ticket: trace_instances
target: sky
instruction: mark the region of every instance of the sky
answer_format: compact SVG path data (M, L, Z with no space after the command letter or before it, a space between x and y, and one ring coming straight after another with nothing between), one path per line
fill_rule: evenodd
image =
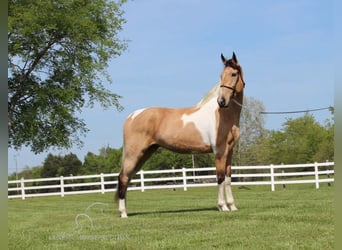
M122 96L120 103L124 106L124 110L120 112L112 108L104 111L98 104L93 109L85 108L80 115L84 120L90 130L83 140L85 145L81 148L74 147L67 150L52 150L36 155L27 148L17 151L8 149L8 173L19 172L25 168L42 165L48 153L59 155L75 153L82 162L88 152L98 153L101 147L120 148L122 143L122 125L129 114L136 109L153 106L170 107L183 107L195 105L218 81L223 67L220 57L221 52L228 58L235 52L244 72L245 88L245 96L255 98L263 103L266 111L288 111L320 108L334 105L333 38L333 2L320 0L259 1L205 0L141 0L127 2L123 8L125 12L124 17L127 21L120 35L122 39L129 40L127 50L109 62L108 71L113 83L103 85L109 90ZM294 119L304 114L290 115L265 115L265 128L279 130L288 117ZM330 112L326 110L312 113L317 121L323 124L325 120L332 117Z

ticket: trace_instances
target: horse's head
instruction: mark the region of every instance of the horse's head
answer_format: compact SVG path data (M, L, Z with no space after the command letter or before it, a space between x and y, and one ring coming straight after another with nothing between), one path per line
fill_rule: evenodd
M224 65L224 69L221 74L221 83L217 101L220 108L227 108L229 105L231 99L237 94L242 92L245 84L243 80L242 69L237 60L235 53L233 52L232 58L228 60L221 53L221 58Z

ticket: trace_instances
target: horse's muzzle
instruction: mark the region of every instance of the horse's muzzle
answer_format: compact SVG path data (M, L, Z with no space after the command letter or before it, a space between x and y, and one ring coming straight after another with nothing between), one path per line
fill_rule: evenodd
M219 98L218 97L217 102L220 108L227 108L229 103L230 102L225 102L227 101L223 98Z

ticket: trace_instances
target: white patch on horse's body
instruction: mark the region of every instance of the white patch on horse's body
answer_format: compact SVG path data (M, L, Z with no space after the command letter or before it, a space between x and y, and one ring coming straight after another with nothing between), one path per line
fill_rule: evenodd
M146 108L142 108L142 109L137 110L131 113L128 117L128 118L135 119L139 114L143 112Z
M216 100L216 98L212 98L212 99L205 104L205 105L195 112L188 115L189 114L183 114L181 118L183 122L183 126L185 126L189 123L193 123L200 133L204 143L211 145L212 149L215 154L216 150L216 121L215 112L214 110L219 107L218 106Z

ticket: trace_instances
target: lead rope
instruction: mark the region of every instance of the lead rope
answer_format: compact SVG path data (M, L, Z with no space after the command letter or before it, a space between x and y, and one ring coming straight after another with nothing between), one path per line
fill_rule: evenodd
M237 100L233 99L232 100L233 102L242 108L244 108L243 105L244 104L239 103Z

